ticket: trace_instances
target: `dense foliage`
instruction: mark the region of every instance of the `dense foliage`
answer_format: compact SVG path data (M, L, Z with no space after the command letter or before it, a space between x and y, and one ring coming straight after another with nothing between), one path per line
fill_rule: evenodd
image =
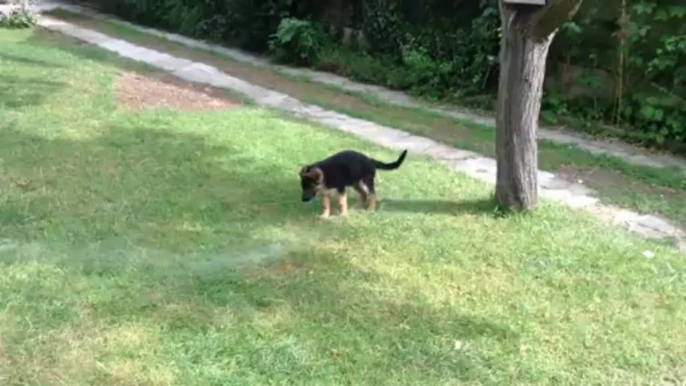
M0 1L0 5L7 5L14 6L0 11L0 27L5 28L21 29L22 28L30 28L36 25L37 21L36 15L30 7L29 0L15 0L6 2Z
M310 66L343 74L359 80L407 90L430 97L490 108L497 85L500 20L497 0L333 0L325 2L310 0L91 0L105 10L140 23L261 52L269 51L279 61ZM622 127L621 136L652 145L661 145L686 142L686 6L679 0L586 0L576 19L561 30L551 50L544 102L544 119L554 123L564 118L573 117L585 123L611 123Z

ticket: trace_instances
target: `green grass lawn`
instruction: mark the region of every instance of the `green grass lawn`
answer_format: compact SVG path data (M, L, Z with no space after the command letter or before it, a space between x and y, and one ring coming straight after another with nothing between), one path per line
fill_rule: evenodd
M95 20L85 16L57 9L52 15L84 27L93 29L144 46L213 65L227 73L253 83L291 95L309 103L434 139L459 148L471 150L487 156L494 156L495 130L468 122L444 117L425 109L397 107L369 95L344 92L337 88L312 82L304 78L285 75L268 68L262 68L239 62L217 54L192 48L144 33L111 21ZM659 214L686 228L686 180L682 171L675 168L659 168L631 165L616 157L595 155L572 146L559 145L541 139L539 143L539 162L541 169L553 172L573 181L581 180L586 185L598 192L602 202L626 208L643 213Z
M299 203L298 166L344 148L360 149L382 159L394 160L397 155L343 134L249 107L207 112L186 112L154 109L131 113L116 106L114 82L122 71L135 68L100 51L50 34L0 30L0 385L524 385L637 385L686 376L686 260L671 248L637 238L617 228L607 227L585 214L544 202L535 214L502 218L493 215L490 187L411 154L402 169L379 177L380 210L374 214L354 210L347 219L318 220L318 206ZM648 248L657 254L650 260L642 255Z

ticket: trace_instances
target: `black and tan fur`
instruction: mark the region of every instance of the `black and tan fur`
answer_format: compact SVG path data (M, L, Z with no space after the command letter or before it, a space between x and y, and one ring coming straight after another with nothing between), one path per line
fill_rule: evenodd
M322 197L322 218L328 218L330 214L331 196L335 190L338 194L339 213L344 217L347 213L347 196L346 191L347 187L353 187L358 193L358 204L362 206L367 205L368 210L374 211L376 207L375 179L377 170L395 170L401 166L407 154L406 149L394 163L384 163L371 158L359 152L347 150L335 154L321 161L303 167L300 172L300 176L302 191L302 202L308 202L315 198L318 192Z

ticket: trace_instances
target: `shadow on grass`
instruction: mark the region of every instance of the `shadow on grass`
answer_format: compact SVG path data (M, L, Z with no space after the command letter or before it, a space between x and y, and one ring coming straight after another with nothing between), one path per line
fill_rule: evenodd
M311 341L321 355L327 355L331 348L362 352L350 360L366 362L362 367L389 366L392 372L411 364L436 372L455 374L468 381L474 364L450 353L455 340L493 339L514 347L518 334L508 326L469 314L467 310L439 307L419 294L391 298L365 289L367 285L391 279L381 274L359 269L342 252L334 253L318 242L338 233L335 225L326 225L317 220L311 209L298 204L298 182L289 177L291 173L236 148L213 145L200 136L165 131L161 125L124 128L114 125L92 140L79 141L47 139L7 130L0 132L0 144L6 173L29 181L29 188L12 188L7 202L0 211L0 227L5 230L4 237L34 245L33 250L0 251L2 264L21 265L28 261L57 266L74 280L92 283L80 292L87 298L88 316L102 322L125 323L153 323L172 335L204 334L223 325L222 314L229 310L242 320L232 327L244 335L243 348L262 338L250 333L267 319L288 309L289 317L274 324L273 334ZM442 203L395 204L396 209L430 211L459 210L460 206ZM76 302L72 313L59 312L60 321L51 320L52 327L79 324L84 304ZM251 371L270 372L272 365L246 348L242 355L254 357ZM26 311L25 319L38 326L51 313ZM263 229L287 231L295 241L271 239ZM358 235L337 235L351 245L367 242L363 231ZM485 204L468 203L460 210L485 211ZM323 365L345 371L346 364L325 360ZM293 359L294 373L308 370ZM28 290L23 293L35 300L51 295L37 295ZM43 245L43 253L35 253L36 242ZM400 341L407 349L397 351Z
M55 81L50 81L34 78L22 79L0 75L0 105L9 108L19 108L39 105L51 94L56 92L64 87L64 83Z
M39 105L52 94L64 88L66 84L64 82L46 79L35 76L24 68L22 73L29 76L17 76L12 69L19 67L26 67L44 70L57 69L64 69L64 66L57 62L39 59L26 55L8 52L0 52L0 67L9 68L11 75L0 75L0 106L7 108L19 108ZM27 46L26 52L31 52L30 50L35 49L31 43L26 41L14 43L19 46Z
M26 66L32 66L46 68L59 68L61 69L66 68L62 65L51 61L47 61L29 57L12 54L5 52L0 52L0 62L8 62L14 64L18 64Z
M404 200L384 199L379 207L384 211L414 213L441 214L459 214L490 215L497 216L498 214L496 201L492 199L483 199L460 201L436 200Z

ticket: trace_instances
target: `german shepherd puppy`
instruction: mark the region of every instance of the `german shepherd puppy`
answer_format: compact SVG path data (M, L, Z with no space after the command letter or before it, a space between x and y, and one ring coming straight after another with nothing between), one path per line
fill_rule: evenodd
M338 192L338 199L340 215L345 216L347 212L347 198L346 191L347 187L352 187L358 192L358 202L360 206L368 205L368 210L372 211L376 210L376 202L375 183L376 170L395 170L401 166L407 154L407 150L403 151L397 160L392 163L385 163L378 161L356 151L347 150L335 154L321 161L303 167L300 172L300 176L303 202L311 201L319 192L322 196L322 218L328 218L330 214L331 194L334 190Z

